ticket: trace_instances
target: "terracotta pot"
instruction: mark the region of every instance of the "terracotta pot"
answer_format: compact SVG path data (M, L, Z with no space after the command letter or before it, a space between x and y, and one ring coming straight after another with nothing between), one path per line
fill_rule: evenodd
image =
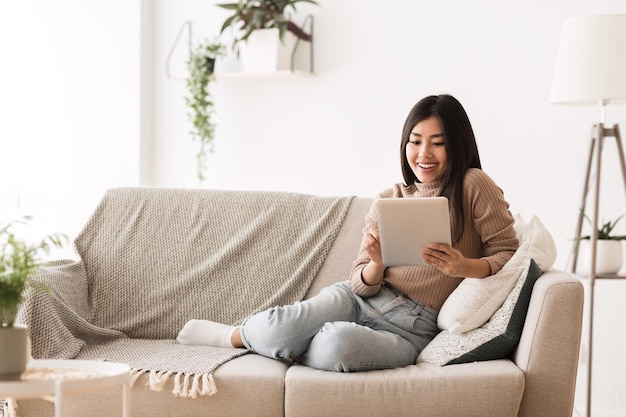
M26 326L17 324L11 328L0 327L0 380L14 380L19 379L22 373L26 368L30 355L28 330Z
M615 274L622 268L623 258L622 244L620 240L597 240L596 271L596 275L609 274ZM591 245L589 240L581 240L579 244L579 259L577 271L582 273L589 274L591 270Z

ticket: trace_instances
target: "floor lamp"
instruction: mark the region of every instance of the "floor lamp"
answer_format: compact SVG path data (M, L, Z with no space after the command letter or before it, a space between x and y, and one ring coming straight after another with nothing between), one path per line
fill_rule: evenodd
M591 417L591 405L594 290L595 279L603 277L596 274L597 237L600 193L602 152L605 141L613 138L616 142L619 161L626 192L626 167L619 126L605 127L606 104L626 100L626 15L596 15L594 16L570 18L563 22L552 87L550 102L558 104L577 104L598 105L601 110L601 122L593 126L588 162L577 226L571 269L575 274L578 257L578 246L590 188L594 188L592 197L593 207L591 242L591 260L589 276L589 326L586 417Z

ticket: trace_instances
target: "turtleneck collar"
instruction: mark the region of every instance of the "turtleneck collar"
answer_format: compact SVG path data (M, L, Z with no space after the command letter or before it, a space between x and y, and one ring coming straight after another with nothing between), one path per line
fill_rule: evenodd
M419 194L431 194L435 193L438 194L443 184L443 180L438 180L431 183L424 183L414 182L414 186Z

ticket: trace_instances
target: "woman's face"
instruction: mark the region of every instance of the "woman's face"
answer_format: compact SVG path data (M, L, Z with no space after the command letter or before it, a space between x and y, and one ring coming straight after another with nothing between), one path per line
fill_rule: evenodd
M409 141L406 147L406 155L409 165L420 182L425 183L430 183L435 181L441 179L446 171L448 162L442 126L438 118L434 116L432 116L416 124L411 131Z

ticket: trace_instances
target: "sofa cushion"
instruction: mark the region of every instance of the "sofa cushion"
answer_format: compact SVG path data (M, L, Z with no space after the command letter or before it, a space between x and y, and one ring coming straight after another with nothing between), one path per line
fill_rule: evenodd
M529 259L526 263L526 267L502 306L487 323L477 329L464 333L457 333L444 330L433 339L420 354L417 363L429 363L437 365L455 364L478 361L484 361L508 357L512 353L519 342L523 328L534 284L541 275L542 271L533 260Z
M546 271L552 266L556 258L556 249L552 236L537 217L533 216L529 223L525 222L521 216L516 215L514 225L520 244L518 249L500 271L493 275L482 279L466 278L448 298L441 309L438 318L438 324L441 329L459 333L466 332L479 327L488 321L492 316L502 305L521 275L523 271L527 269L527 259L534 259L541 270Z
M442 368L428 364L422 364L387 370L347 373L328 372L297 365L288 369L285 382L285 415L291 417L343 416L349 417L408 416L433 417L448 416L480 417L491 416L505 417L516 416L524 389L524 376L521 370L508 360L456 365Z

